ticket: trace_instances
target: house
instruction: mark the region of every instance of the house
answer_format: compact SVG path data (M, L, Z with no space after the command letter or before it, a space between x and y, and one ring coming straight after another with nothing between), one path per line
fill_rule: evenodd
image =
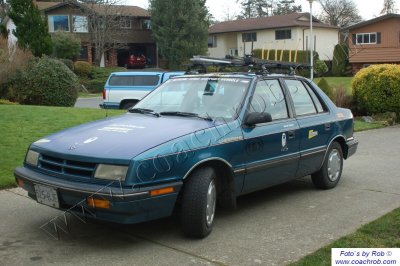
M101 61L108 66L125 66L131 53L145 55L148 60L152 64L156 64L157 60L156 45L151 35L150 22L150 16L147 10L134 6L125 6L121 5L109 6L101 6L97 4L81 4L75 1L57 2L44 2L36 1L38 8L46 18L50 34L53 34L58 31L69 32L76 35L81 41L81 51L79 60L84 60L93 63L95 58L95 42L101 38L106 38L108 41L106 50ZM93 34L90 29L90 20L94 17L93 14L99 14L97 17L108 16L115 20L117 24L115 30L106 33L113 36L98 36L99 33Z
M305 50L309 50L309 37L310 17L309 13L294 13L290 14L268 17L237 20L218 23L209 28L209 34L208 51L210 56L215 57L223 57L226 55L239 55L250 54L252 49ZM313 17L314 49L318 53L321 60L329 61L332 60L334 47L338 42L339 38L339 28L324 23Z
M391 63L400 64L400 14L387 14L382 16L347 27L345 30L348 31L349 62L352 68L354 74L362 68L371 64Z

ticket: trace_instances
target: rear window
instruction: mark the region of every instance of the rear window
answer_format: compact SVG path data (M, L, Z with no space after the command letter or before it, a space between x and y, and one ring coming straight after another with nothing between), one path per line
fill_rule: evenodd
M114 86L153 86L158 85L160 77L159 75L137 75L127 76L123 75L125 76L112 76L109 81L109 85Z

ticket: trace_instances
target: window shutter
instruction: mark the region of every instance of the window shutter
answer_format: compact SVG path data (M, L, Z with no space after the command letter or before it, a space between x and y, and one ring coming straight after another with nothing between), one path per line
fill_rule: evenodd
M356 34L352 34L352 44L355 45L356 45Z
M377 44L380 44L381 42L381 32L377 32Z

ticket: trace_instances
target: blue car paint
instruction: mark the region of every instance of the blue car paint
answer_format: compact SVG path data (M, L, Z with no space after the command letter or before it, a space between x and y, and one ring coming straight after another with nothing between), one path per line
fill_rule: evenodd
M253 129L242 125L248 109L242 108L236 120L226 123L202 120L198 118L155 116L148 114L127 114L82 125L53 134L32 144L30 148L39 153L75 161L129 165L129 170L123 184L117 183L110 184L109 188L117 198L109 197L113 202L112 210L92 210L98 213L96 218L121 223L135 223L167 216L171 214L179 193L184 181L197 166L209 161L216 161L230 169L233 181L233 191L236 196L281 183L319 169L322 164L330 143L334 140L339 140L350 145L344 152L346 158L356 151L357 143L353 138L353 124L351 111L345 109L337 108L321 90L308 80L302 79L315 89L327 108L325 113L303 117L293 117L286 120L257 125ZM24 167L15 169L15 177L25 182L24 189L28 190L30 196L34 198L35 193L31 183L41 183L60 188L61 209L66 209L89 195L101 185L105 185L108 181L67 176L40 170L25 163ZM239 75L252 80L242 106L248 106L254 89L254 84L260 77L253 75ZM174 193L155 197L149 195L150 190L171 185L175 187ZM295 138L288 140L287 150L280 150L282 134L293 130ZM311 130L319 131L322 137L316 142L307 141ZM125 200L117 199L120 195L131 195L133 199ZM77 193L65 188L65 182L71 188L77 188ZM268 175L259 170L268 168Z

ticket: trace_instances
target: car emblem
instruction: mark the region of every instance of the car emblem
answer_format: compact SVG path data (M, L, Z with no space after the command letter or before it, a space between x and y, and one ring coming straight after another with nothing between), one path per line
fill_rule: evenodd
M282 151L286 151L288 150L287 143L287 138L286 133L283 133L282 136L281 143L282 147Z

